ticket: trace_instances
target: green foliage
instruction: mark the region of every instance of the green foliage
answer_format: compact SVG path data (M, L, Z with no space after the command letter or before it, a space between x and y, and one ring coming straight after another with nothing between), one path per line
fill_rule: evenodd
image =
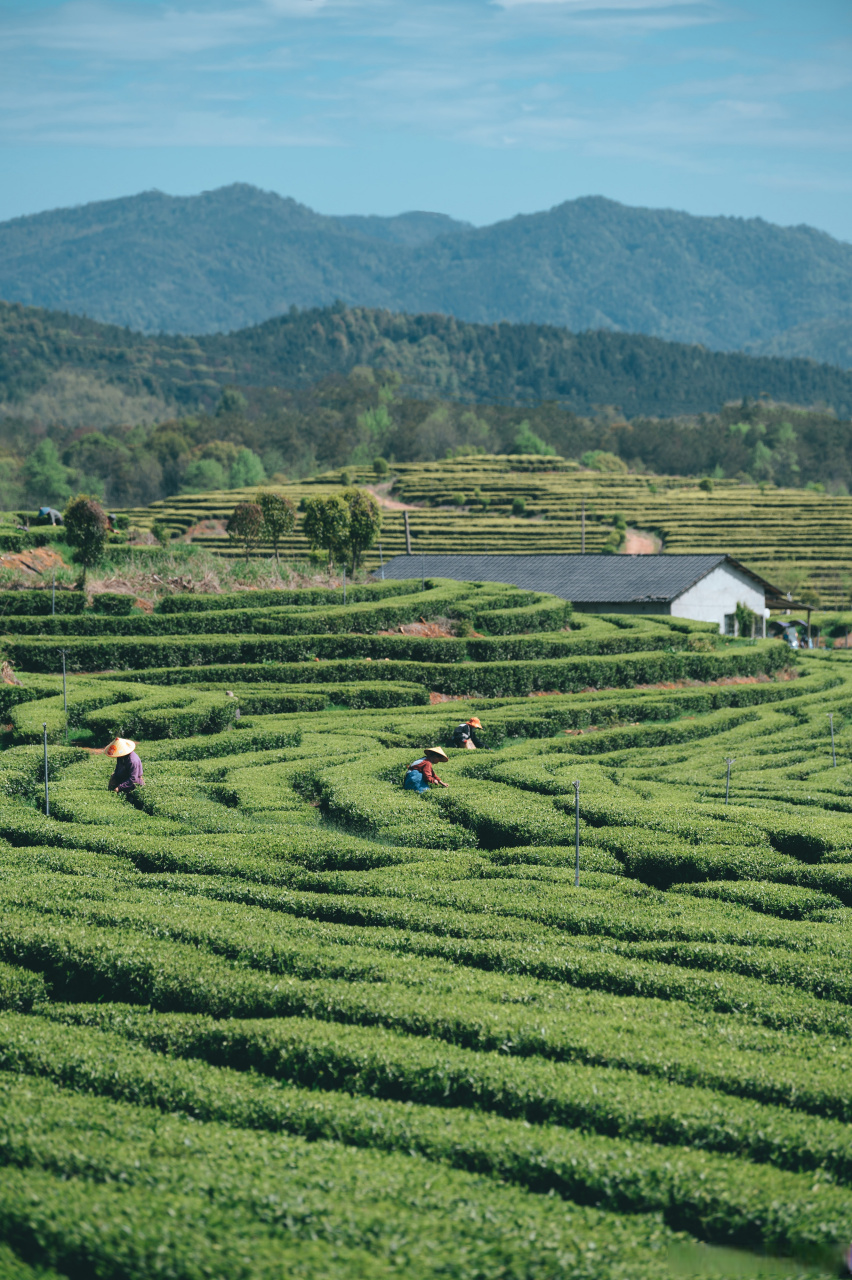
M95 566L102 557L107 540L108 524L106 514L98 502L84 494L79 494L65 509L63 519L67 541L74 549L75 560L82 565L83 571L82 579L85 584L87 570Z
M47 438L40 441L22 466L21 477L27 499L37 506L48 505L56 506L66 501L71 495L70 470L62 464L54 440Z
M513 444L515 453L527 455L553 456L557 452L554 448L539 437L532 429L529 421L525 420L520 425L514 437Z
M264 514L260 504L253 502L238 503L234 509L226 525L226 531L235 543L242 543L247 561L251 549L261 536L264 530Z
M387 476L389 472L389 465L387 461L384 457L379 456L374 459L372 464L375 475L380 480Z
M6 748L0 755L0 1217L5 1238L30 1268L148 1280L152 1274L347 1279L445 1274L493 1280L567 1274L588 1280L652 1280L677 1274L675 1232L786 1258L803 1277L838 1272L852 1208L851 1051L852 768L847 724L852 678L843 654L801 653L796 679L770 678L791 654L775 642L696 648L714 629L677 618L573 616L566 602L506 585L420 581L355 584L344 609L337 589L168 596L155 613L45 612L46 591L0 593L5 646L23 673L22 686L0 685ZM138 740L146 781L128 801L106 790L111 761L65 745L59 647L69 652L68 722L94 746L121 732ZM446 744L445 790L420 797L401 789L402 772L430 744ZM486 750L453 749L452 728L475 714L483 720ZM460 634L435 638L398 631L422 616ZM51 817L43 815L42 724L48 725ZM575 781L580 787L580 888L574 887ZM833 769L825 709L834 709L839 765ZM735 758L729 804L725 804L725 757ZM466 698L432 704L440 690Z
M257 501L263 516L263 534L272 544L277 564L280 560L279 549L281 539L292 531L296 522L296 508L292 500L272 491L263 491L257 494Z
M350 508L344 497L339 494L333 494L326 498L316 498L308 499L304 509L303 530L312 548L327 551L330 565L345 558L350 534Z
M623 460L616 455L605 450L598 449L586 451L582 454L581 461L583 466L608 474L626 474L628 469Z

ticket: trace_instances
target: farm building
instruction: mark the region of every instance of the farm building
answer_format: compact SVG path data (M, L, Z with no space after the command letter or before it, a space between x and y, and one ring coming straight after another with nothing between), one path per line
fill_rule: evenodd
M487 554L415 554L397 556L384 566L385 578L443 577L462 581L492 581L512 584L520 588L550 593L571 601L576 610L597 613L664 614L718 624L723 633L736 634L735 611L738 604L744 604L759 616L759 627L764 633L768 608L789 608L789 598L727 554L637 555L569 554L513 555Z

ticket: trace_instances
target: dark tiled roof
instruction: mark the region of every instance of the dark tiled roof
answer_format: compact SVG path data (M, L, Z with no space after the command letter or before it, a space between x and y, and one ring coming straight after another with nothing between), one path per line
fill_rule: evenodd
M483 554L455 555L427 554L399 555L385 565L385 576L391 578L443 577L463 581L491 581L511 584L524 589L550 593L573 602L610 604L666 603L675 599L719 565L725 563L764 586L763 580L724 554L603 555L593 554L516 555Z

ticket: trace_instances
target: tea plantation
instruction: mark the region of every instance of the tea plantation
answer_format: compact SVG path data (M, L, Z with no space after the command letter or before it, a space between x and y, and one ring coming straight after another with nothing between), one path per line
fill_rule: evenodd
M708 627L671 618L572 617L566 602L508 587L426 580L332 590L172 596L149 615L94 613L60 591L55 617L43 612L46 593L0 592L4 650L23 683L0 685L5 749L0 754L0 1274L20 1280L271 1280L290 1275L308 1280L656 1280L679 1276L841 1276L852 1237L852 668L844 652L793 654L778 642L725 642ZM106 790L112 762L90 750L119 734L138 740L146 784L126 798ZM447 746L446 789L421 797L400 787L404 768L433 742ZM474 714L483 721L487 750L451 748L452 727ZM422 618L442 621L444 639L400 630ZM579 782L580 886L574 886L575 782ZM46 726L50 814L45 813L43 736ZM64 710L60 651L69 671ZM835 766L827 713L834 713Z
M824 608L848 607L852 588L852 496L831 496L817 491L714 481L708 492L693 478L598 473L559 458L471 456L444 461L395 465L392 498L410 506L409 519L413 552L551 553L580 551L582 510L586 519L585 551L622 550L622 525L654 533L668 552L727 552L796 596L807 584ZM252 489L195 495L179 495L128 513L135 526L150 526L157 519L177 536L192 530L193 541L222 552L233 551L222 526L238 501L254 498ZM329 473L281 488L298 503L303 497L339 492L343 473ZM381 555L386 558L406 551L402 510L384 511ZM281 548L287 556L304 556L308 549L299 521ZM379 567L380 553L375 545L365 558L370 567ZM353 472L361 484L375 479L370 469ZM255 554L269 556L270 548L260 544Z

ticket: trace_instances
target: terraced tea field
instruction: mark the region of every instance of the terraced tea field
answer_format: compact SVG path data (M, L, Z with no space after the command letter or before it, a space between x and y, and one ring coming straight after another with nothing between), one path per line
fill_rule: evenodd
M0 592L5 648L23 683L0 685L6 748L0 755L0 1233L0 1274L22 1280L278 1279L645 1280L685 1276L840 1276L852 1235L852 977L852 667L841 653L798 654L798 678L785 668L792 654L776 642L725 642L706 626L669 618L572 618L565 602L508 588L434 581L354 587L345 604L336 591L169 597L150 616L47 611L48 593ZM454 751L439 772L449 787L421 797L400 787L404 767L473 713L483 721L487 750ZM88 749L120 734L138 740L146 784L127 798L106 791L111 762ZM422 617L442 620L445 639L400 631ZM575 783L579 783L580 885L575 888ZM827 712L833 712L838 766L833 767ZM45 814L43 733L51 787ZM61 649L70 672L63 708ZM735 761L726 805L726 758Z
M848 607L852 593L852 498L831 496L806 490L742 485L732 481L715 482L712 492L703 492L694 479L599 474L553 458L499 458L476 456L431 463L396 466L392 499L409 507L412 551L520 553L577 552L581 550L581 510L586 509L586 551L599 552L612 538L615 516L623 516L627 526L656 534L668 552L728 552L777 585L798 593L810 584L823 608ZM236 502L252 495L250 491L176 497L129 514L135 524L149 525L156 517L178 534L193 530L193 539L220 551L231 550L222 525ZM406 551L402 510L388 509L383 517L382 554L385 558ZM339 472L285 488L297 502L309 494L334 492L342 482ZM288 556L304 556L308 549L298 526L283 548ZM366 557L371 568L379 565L378 547ZM364 470L357 473L358 483L370 482L373 473ZM513 505L523 501L524 514L513 514ZM464 498L463 508L451 503L454 494ZM256 554L269 555L269 547L260 547Z

